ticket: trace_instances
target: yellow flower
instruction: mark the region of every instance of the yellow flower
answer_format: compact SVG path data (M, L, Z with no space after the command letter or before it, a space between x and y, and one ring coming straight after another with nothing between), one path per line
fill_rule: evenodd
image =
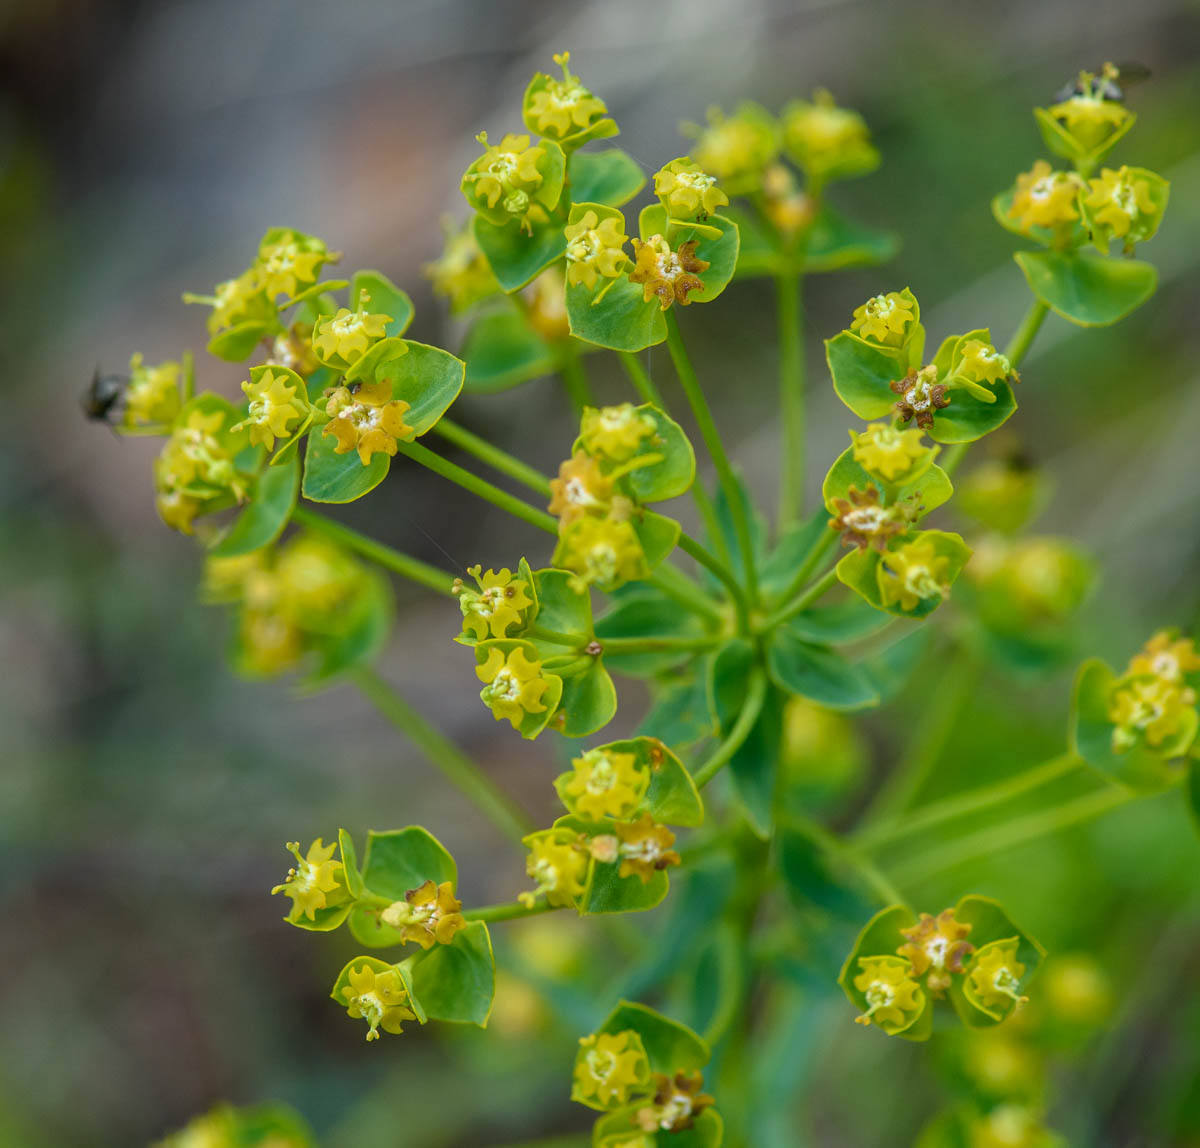
M778 127L767 112L753 104L745 103L740 106L734 115L727 117L717 108L709 108L707 128L692 130L697 137L690 155L700 167L720 180L730 194L744 195L761 187L765 170L779 152Z
M391 456L397 454L397 441L411 439L415 432L403 419L410 406L406 401L391 399L391 383L386 381L358 384L354 389L344 386L335 387L329 396L325 412L330 416L322 435L333 435L338 442L333 451L340 455L356 449L363 465L368 465L374 453L381 452Z
M1193 673L1200 669L1200 659L1192 639L1177 637L1169 630L1161 630L1151 637L1140 652L1131 659L1127 670L1128 674L1152 674L1168 682L1180 682L1184 675Z
M871 143L869 130L863 118L855 111L837 106L828 90L819 89L814 94L812 103L797 100L784 109L781 119L784 145L793 159L819 184L829 175L865 173L878 165L879 154Z
M764 174L762 191L763 197L762 209L773 225L784 235L792 235L810 226L815 217L817 204L813 196L800 189L791 170L781 163L774 163L768 167Z
M850 431L854 460L871 474L890 482L910 472L928 457L931 449L922 443L923 433L920 428L900 429L887 422L870 424L861 434Z
M661 310L665 311L677 302L682 305L690 304L690 291L704 291L704 284L697 274L708 269L711 264L696 257L695 250L699 241L694 239L683 243L673 252L663 235L654 235L648 240L634 239L635 265L629 276L630 282L642 284L645 302L658 298Z
M143 356L139 353L133 355L130 362L130 378L125 390L123 424L133 428L156 424L170 423L178 415L181 405L182 364L170 360L153 367L143 367Z
M680 864L680 855L671 848L675 839L673 832L666 827L655 822L649 813L643 813L635 822L618 822L614 828L620 843L617 850L620 861L619 877L638 876L643 883L648 883L656 871Z
M379 1038L379 1029L392 1034L401 1034L402 1022L417 1019L408 1004L408 995L399 971L393 968L378 972L367 963L358 969L351 968L348 975L349 984L342 988L341 994L347 1005L348 1014L355 1019L362 1018L368 1022L369 1028L366 1039L370 1042Z
M589 209L574 223L565 227L567 269L566 278L569 285L583 285L590 290L595 289L599 277L614 279L620 275L629 261L623 245L629 240L618 217L608 216L600 221L595 211Z
M577 520L563 530L554 563L573 572L584 582L608 591L626 582L642 579L649 574L644 551L632 524L609 517L602 519L588 516Z
M453 592L457 595L464 620L464 630L471 632L477 641L493 638L506 638L511 626L523 624L523 611L534 605L525 579L514 578L510 570L503 568L498 572L490 569L481 575L481 567L477 565L466 570L479 586L478 591L465 587L461 580L455 580Z
M635 754L613 752L604 748L596 748L572 760L573 770L565 787L566 794L572 798L579 813L592 818L624 818L633 813L645 796L650 782L649 771L638 768Z
M541 700L550 683L542 675L542 665L540 660L530 658L519 645L507 654L496 648L489 649L485 662L476 668L477 677L486 684L479 696L492 710L496 720L508 719L514 729L518 729L527 713L543 713L547 707Z
M861 338L887 346L900 347L904 342L908 327L916 320L915 303L897 292L890 292L872 298L854 310L850 330Z
M1015 374L1008 359L990 344L977 339L967 341L961 348L962 360L956 369L955 374L977 383L997 383Z
M457 230L450 216L442 218L445 241L442 255L436 260L424 265L423 272L431 282L434 293L448 298L452 314L462 312L478 302L501 293L501 289L487 260L475 239L473 229L469 223Z
M967 974L967 982L977 1002L987 1011L1006 1011L1010 1006L1025 1003L1028 999L1020 994L1020 982L1026 971L1026 966L1017 959L1018 939L1014 938L986 944L976 955Z
M630 1089L642 1086L649 1081L649 1063L640 1037L634 1030L626 1030L615 1034L603 1033L580 1038L573 1076L572 1100L600 1108L614 1108L626 1105Z
M532 129L540 135L556 140L561 140L585 130L608 113L606 104L580 83L579 79L568 68L570 53L565 51L552 57L564 73L561 81L545 75L539 76L544 82L540 89L534 92L526 109L526 119Z
M595 458L583 450L576 450L571 459L561 462L558 477L550 481L552 498L548 508L550 513L560 516L560 526L565 527L590 513L607 511L612 495L612 482L604 474ZM585 421L592 408L585 408ZM609 411L621 408L604 408Z
M1018 175L1014 194L1008 214L1023 231L1035 226L1049 228L1073 222L1079 218L1076 202L1080 184L1079 178L1073 174L1053 170L1048 162L1039 159L1029 172Z
M536 885L536 891L520 893L519 900L531 907L538 896L544 895L549 905L560 907L572 907L584 891L587 866L587 856L574 841L551 833L528 838L529 851L525 870Z
M259 268L253 266L239 276L216 285L211 301L212 308L207 323L209 331L214 334L223 329L249 319L265 319L274 317L276 310L264 291ZM191 301L203 301L199 298Z
M307 408L307 399L298 394L299 386L288 384L286 374L265 370L256 382L245 381L240 385L249 400L247 418L231 428L234 432L248 427L250 442L254 445L263 444L268 452L273 451L276 438L288 438L294 428L290 424L300 422Z
M897 949L897 954L910 963L913 977L918 978L928 973L925 986L935 998L941 998L951 982L951 974L962 974L965 970L965 961L974 951L974 946L965 940L972 930L972 925L957 921L953 907L940 912L936 918L927 913L921 913L917 924L899 932L909 940Z
M283 892L294 902L288 918L304 917L313 921L316 911L329 906L329 894L339 892L343 894L335 899L344 902L348 896L344 882L344 867L341 861L331 860L337 844L324 845L320 837L312 843L306 857L300 855L298 842L288 842L287 847L298 863L289 870L284 882L271 890L272 894Z
M833 499L831 513L836 512L830 522L831 529L841 533L844 545L864 549L871 547L881 552L885 550L890 538L906 532L912 522L903 507L884 507L880 502L879 491L871 485L864 494L852 485L847 492L848 498Z
M696 219L703 221L720 208L729 203L729 198L717 185L716 177L705 172L698 164L687 158L681 158L672 161L655 173L654 178L655 194L664 201L669 217L689 220Z
M949 563L948 557L937 554L934 544L927 539L917 539L881 556L877 574L879 589L884 605L898 604L902 610L913 610L923 602L948 595L949 587L944 580Z
M656 1073L652 1078L655 1090L651 1103L638 1109L634 1117L638 1125L644 1132L651 1133L659 1131L678 1132L691 1128L702 1111L714 1104L713 1098L702 1092L703 1078L700 1070L689 1074L681 1071L672 1076Z
M217 437L225 420L225 411L216 411L206 414L200 410L192 410L183 425L176 427L164 445L154 465L154 476L157 510L166 524L184 533L191 533L193 520L203 508L206 501L228 495L240 502L246 495L246 481L234 468L233 457Z
M308 240L288 230L262 243L258 255L261 283L271 300L282 294L291 297L316 281L321 268L330 258L330 253L320 241Z
M624 462L639 452L644 439L657 434L657 424L653 416L640 410L630 402L601 408L585 407L581 421L580 440L585 451L613 462Z
M156 493L155 504L156 510L164 524L184 534L193 534L193 523L204 504L201 500L188 496L176 490L161 490Z
M1114 238L1126 238L1135 222L1158 214L1159 209L1151 197L1148 180L1136 178L1126 165L1117 170L1102 168L1100 179L1090 179L1083 199L1084 205L1090 210L1096 223L1107 226Z
M404 900L394 902L382 911L380 916L383 923L402 932L404 941L414 941L425 950L437 944L449 944L455 935L466 923L461 911L461 901L455 898L451 882L436 883L428 880L418 888L407 892Z
M313 348L321 359L334 366L350 365L364 354L373 342L384 337L387 325L394 318L388 315L367 313L366 307L370 300L369 294L363 289L359 296L357 309L352 312L346 308L340 308L334 316L324 318L316 324L313 333Z
M306 379L322 367L312 348L312 325L301 322L294 322L287 330L275 336L266 365L280 366L294 371Z
M1105 91L1108 81L1117 79L1120 71L1107 63L1099 75L1081 71L1075 93L1050 107L1049 111L1084 148L1090 151L1101 144L1126 123L1133 114L1120 101L1107 98Z
M1113 994L1111 981L1094 957L1087 953L1057 955L1049 961L1039 981L1039 996L1045 999L1048 1008L1055 1016L1072 1024L1098 1024L1108 1018L1113 1006Z
M240 616L238 628L239 645L242 658L240 665L242 671L253 676L272 677L296 667L304 653L303 636L296 624L286 615L278 611L246 608Z
M463 181L465 194L477 205L492 209L499 207L509 215L524 216L531 205L530 194L543 184L544 176L539 167L548 155L542 146L530 146L530 135L506 134L499 145L489 145L485 131L477 137L486 150L468 169Z
M290 612L309 628L325 629L335 613L347 603L361 584L364 574L362 567L341 548L322 538L306 533L294 537L279 551L274 572L280 598Z
M1112 736L1113 751L1120 753L1133 746L1140 734L1151 748L1161 746L1167 739L1180 732L1187 715L1196 702L1196 692L1189 687L1163 678L1146 675L1140 675L1122 679L1116 686L1108 702L1108 718L1115 726Z
M860 957L858 963L861 971L854 979L854 986L866 999L867 1011L855 1018L856 1023L867 1025L875 1024L891 1035L908 1027L925 1007L925 996L911 974L912 970L909 961L897 957L881 956L877 957Z

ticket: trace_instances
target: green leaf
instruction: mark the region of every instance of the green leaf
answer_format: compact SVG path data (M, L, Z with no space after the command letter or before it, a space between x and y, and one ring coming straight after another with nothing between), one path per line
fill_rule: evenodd
M207 343L207 350L216 357L231 362L242 362L251 355L264 338L275 335L280 330L278 321L272 317L244 321L218 333Z
M825 343L827 361L836 393L846 406L861 418L870 420L892 415L897 396L890 388L890 383L903 377L907 371L907 350L877 346L844 331Z
M932 629L924 626L909 627L909 632L871 656L863 665L882 703L889 701L903 689L917 669L932 639Z
M746 698L750 674L757 660L755 649L751 642L743 638L731 638L707 659L707 673L709 708L716 719L721 730L725 730L735 722Z
M666 1017L645 1005L622 1000L599 1028L598 1033L616 1034L631 1029L641 1037L652 1072L673 1075L679 1071L689 1072L704 1068L711 1056L709 1046L690 1028Z
M556 728L567 737L584 737L596 732L610 722L617 711L617 695L615 687L601 659L595 656L587 670L562 678L562 692L559 707L562 717L556 719Z
M646 911L659 905L667 896L669 889L669 879L666 870L655 871L647 883L635 874L623 878L619 876L620 864L593 861L590 867L588 879L579 907L581 914L592 915Z
M557 712L564 688L563 679L551 671L543 670L542 675L548 685L539 700L545 709L535 712L524 712L516 729L524 739L533 740L539 735ZM513 639L490 639L478 643L475 647L477 666L484 666L492 649L498 650L507 658L514 650L521 649L529 661L540 658L540 650L532 642ZM508 720L496 714L496 720ZM543 615L539 609L539 619Z
M645 799L630 819L642 812L649 812L654 820L666 825L693 827L703 824L704 814L702 801L690 774L676 755L658 737L634 737L604 744L594 748L617 754L634 754L636 768L649 772L650 782ZM565 794L565 782L572 774L566 773L556 779L556 788L565 805L571 808L571 803Z
M315 909L313 918L309 919L303 913L294 915L290 912L284 919L290 924L305 931L328 932L337 929L345 921L355 906L351 900L338 905Z
M764 840L769 838L773 824L776 787L781 749L783 715L786 699L776 688L768 688L760 716L745 741L730 760L727 767L736 793L753 830Z
M344 869L346 885L353 897L357 898L361 897L364 887L362 876L357 864L357 854L353 839L349 832L344 829L339 829L338 841L340 854Z
M728 205L722 208L722 214L739 228L739 251L735 278L741 280L788 272L790 268L790 256L780 241L778 234L750 213L734 205Z
M935 595L918 601L912 609L905 610L897 603L883 604L879 583L879 565L892 551L879 553L870 548L853 550L840 560L836 568L838 579L861 596L874 607L899 617L925 618L943 602L943 596ZM946 584L952 586L972 553L959 535L947 532L928 530L904 536L901 545L923 541L933 542L935 556L949 559L943 574Z
M636 352L665 341L667 336L666 325L658 300L645 301L643 288L623 275L615 280L605 280L593 291L583 284L568 285L565 298L571 335L586 342L618 351ZM603 298L597 299L598 292L606 288Z
M655 736L677 751L685 748L702 739L717 734L717 723L709 705L708 683L705 675L692 673L679 680L665 683L657 691L651 708L636 732Z
M803 641L828 645L853 642L871 636L891 624L889 617L871 606L859 597L851 597L832 606L807 610L793 616L785 625L793 636Z
M351 306L357 308L361 290L366 290L370 298L369 311L373 314L382 314L390 316L391 320L385 327L385 337L398 337L403 335L413 319L414 307L408 294L396 286L380 272L372 270L359 270L353 277L350 295Z
M409 999L408 1004L416 1015L418 1023L424 1024L426 1019L424 1010L412 990L411 978L405 966L392 964L375 957L364 955L351 959L341 970L329 995L343 1010L347 1007L348 999L342 992L350 987L349 976L352 971L361 971L364 967L368 967L378 974L394 970L398 971L407 991Z
M945 444L973 442L1003 425L1017 409L1015 395L1010 384L1004 381L989 385L989 389L996 395L996 401L989 403L981 400L957 384L948 393L951 405L934 413L932 426L927 432L934 441Z
M656 425L656 432L643 438L631 460L656 455L661 456L659 461L641 466L624 476L622 482L635 500L642 503L662 501L682 495L690 489L695 478L695 457L693 448L683 429L653 404L643 404L637 408L640 415L652 419Z
M953 486L948 475L941 468L931 464L901 483L891 483L873 475L854 459L853 445L838 456L823 482L822 495L830 514L835 514L834 499L848 499L851 486L864 493L872 486L879 491L883 504L890 507L911 498L913 510L921 515L929 513L949 500L953 493Z
M389 456L380 452L373 454L368 465L364 467L356 451L335 454L336 439L315 428L308 434L301 494L309 501L327 503L346 503L362 497L380 484L389 472L391 460Z
M802 911L815 907L841 921L858 921L871 910L869 903L835 873L836 861L802 823L786 822L778 826L778 861L788 894L794 905Z
M470 393L496 393L531 379L552 373L555 365L553 353L545 340L530 327L522 315L510 308L482 314L470 327L460 354L465 363L465 389Z
M279 537L289 520L295 504L299 487L300 469L298 456L293 456L290 462L278 467L269 467L260 472L251 501L210 548L209 553L215 557L231 557L251 552L269 544Z
M1157 272L1153 265L1138 260L1109 258L1097 255L1056 251L1018 251L1014 256L1036 298L1056 313L1074 323L1085 327L1110 325L1120 320L1150 298L1157 287Z
M361 356L345 367L343 371L344 380L348 383L374 381L389 381L395 372L394 361L407 354L408 348L406 341L397 337L382 338L373 344Z
M357 597L345 613L343 628L336 633L314 637L313 644L319 655L318 665L305 681L307 686L316 686L349 669L371 663L387 641L393 620L394 606L391 584L382 573L365 570Z
M787 622L776 628L768 638L767 665L773 681L786 692L803 697L834 710L856 710L878 705L879 699L866 672L826 646L811 644L796 634Z
M538 606L535 622L544 629L579 636L584 646L594 636L592 617L591 597L586 587L579 584L572 574L563 570L548 568L532 572L532 583ZM539 651L551 656L563 654L562 647L534 641Z
M612 609L596 622L595 635L603 644L606 639L631 638L683 638L702 637L704 629L698 617L667 596L647 588L618 600ZM694 652L679 649L641 654L605 654L605 660L610 670L634 677L646 677L658 673L694 656Z
M638 164L621 149L615 148L591 153L576 152L571 155L567 163L568 190L572 203L588 202L618 207L635 197L645 185L646 180Z
M424 435L439 421L461 392L465 374L465 363L445 350L406 339L407 353L389 367L388 374L392 382L392 398L408 402L409 409L404 416L405 422L414 428L416 437Z
M525 233L516 218L500 227L478 214L474 217L473 226L476 239L503 290L510 294L531 282L541 272L564 256L566 246L563 231L564 221L559 213L553 211L546 222L532 222L532 234Z
M1000 904L992 899L976 895L967 895L959 901L955 911L957 919L972 926L969 938L975 949L963 977L952 978L949 997L960 1018L971 1027L986 1027L994 1025L1007 1018L1016 1006L1014 1000L999 1014L984 1008L978 1001L968 982L971 966L985 948L994 943L1016 938L1018 942L1016 959L1026 967L1020 982L1024 985L1033 977L1045 955L1043 947L1015 924Z
M1200 758L1193 757L1188 768L1187 789L1187 798L1197 831L1200 832Z
M816 546L827 538L829 530L829 516L823 508L816 511L807 521L788 528L780 537L775 547L760 566L759 581L762 592L769 600L774 598L790 586L797 572L809 558Z
M681 531L680 525L676 520L641 508L631 521L643 549L647 564L652 570L670 555L676 547Z
M900 241L894 233L877 230L855 223L825 205L818 214L807 234L803 255L803 270L807 272L827 272L845 268L875 265L889 261L899 251Z
M486 923L474 920L458 931L448 945L438 944L407 959L403 964L410 971L413 999L419 1000L429 1019L452 1023L472 1024L482 1028L487 1026L494 998L495 970L491 940Z
M453 857L431 833L419 826L411 826L403 829L379 832L369 831L363 866L363 883L371 893L394 900L402 900L408 891L416 889L430 879L439 885L447 881L456 886L457 870Z

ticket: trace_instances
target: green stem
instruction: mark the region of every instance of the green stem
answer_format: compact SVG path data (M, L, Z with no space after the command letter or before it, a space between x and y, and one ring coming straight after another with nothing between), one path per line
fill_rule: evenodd
M854 836L854 842L859 848L871 850L887 845L900 838L923 832L948 821L982 811L1052 782L1072 772L1082 764L1081 759L1070 752L994 785L977 788L956 796L918 808L898 824L890 823L869 827Z
M493 824L518 842L534 828L526 815L517 808L503 791L469 758L412 707L371 668L359 668L351 671L350 677L379 712L416 745L450 782L471 799Z
M547 629L535 624L527 630L523 636L532 639L537 639L575 649L581 649L586 646L589 640L585 635L568 633Z
M618 354L623 366L640 398L645 402L655 406L666 414L666 406L661 394L640 361L634 353L628 352L619 352Z
M595 402L580 353L574 346L567 348L561 356L560 368L575 414L580 415L586 406L594 406Z
M1065 804L983 830L918 856L901 871L906 884L920 882L943 871L982 857L991 855L1074 825L1085 822L1133 800L1137 795L1131 791L1114 787L1098 790Z
M665 312L668 336L667 345L676 371L717 472L718 478L724 492L740 550L745 573L747 596L752 603L758 600L757 579L753 539L741 497L740 488L714 420L682 340L674 310Z
M772 629L808 607L832 588L838 582L836 565L831 567L803 593L788 605L767 618L761 627L764 632Z
M702 637L683 637L671 636L636 638L601 638L597 639L602 648L602 654L639 654L643 653L703 651L713 648L724 639L715 634Z
M443 416L434 426L434 432L459 448L471 454L490 467L548 498L551 492L549 479L537 470Z
M698 542L692 538L685 532L681 532L678 543L679 548L708 570L725 586L736 609L741 627L744 631L748 626L748 605L744 591L730 571Z
M707 785L738 751L749 735L758 719L766 699L767 681L762 669L755 669L752 674L743 707L728 736L707 760L694 772L693 778L698 789Z
M814 820L789 812L787 820L797 825L835 858L854 870L870 888L883 905L906 904L906 900L893 884L871 860L861 854L855 846L839 837Z
M321 534L360 554L381 566L409 580L441 593L451 594L453 590L454 576L420 560L405 554L297 504L291 518L308 529Z
M777 317L780 345L780 405L782 429L782 442L780 475L779 527L782 531L798 520L803 513L805 474L805 437L806 419L804 385L804 361L801 281L799 275L786 270L776 276Z
M398 451L445 478L518 518L550 534L558 535L558 521L549 514L534 507L451 462L416 442L398 442Z
M819 562L830 549L834 547L838 539L838 533L831 529L827 529L818 540L808 555L797 570L785 590L777 596L777 600L782 603L786 603L805 586Z
M535 902L531 907L519 902L507 903L464 909L462 915L468 920L478 920L488 922L495 922L522 918L556 910L560 908L543 900Z

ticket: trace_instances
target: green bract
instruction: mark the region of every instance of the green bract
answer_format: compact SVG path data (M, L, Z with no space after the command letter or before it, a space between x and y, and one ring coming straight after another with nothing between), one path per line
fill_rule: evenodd
M1013 256L1024 274L1030 289L1037 299L1063 318L1083 327L1106 326L1119 321L1149 299L1156 289L1158 278L1154 265L1137 260L1119 260L1078 252L1046 251L1042 252L1020 251Z

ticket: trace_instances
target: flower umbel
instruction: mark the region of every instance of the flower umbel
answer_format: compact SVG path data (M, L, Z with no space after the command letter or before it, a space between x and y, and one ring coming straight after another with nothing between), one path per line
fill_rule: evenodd
M633 239L636 260L634 269L629 273L630 281L643 285L644 301L648 302L657 296L662 310L666 312L675 302L685 306L690 303L690 291L704 291L704 285L698 274L708 269L709 263L694 256L699 240L690 240L683 243L673 252L664 236L656 235L645 241Z
M251 444L265 446L268 452L273 450L276 438L288 438L296 428L293 424L299 424L308 406L306 398L301 395L299 382L289 386L289 379L283 371L274 372L269 369L263 371L255 381L244 381L240 386L249 400L247 418L233 427L233 431L248 429Z
M538 660L529 658L524 650L519 646L507 653L495 648L489 649L485 663L476 667L477 677L486 684L479 695L493 712L496 720L507 719L517 730L527 713L543 713L547 708L541 699L550 684L542 674L542 663Z
M603 472L597 460L584 450L577 450L570 459L561 463L558 477L550 481L552 497L547 509L560 518L560 527L565 527L590 513L605 513L612 499L612 481ZM604 408L611 411L620 408Z
M923 444L923 434L920 428L900 429L885 421L869 425L861 434L850 431L854 460L870 473L888 482L894 481L909 473L930 456L931 448Z
M399 971L394 968L378 971L365 964L357 969L351 968L348 974L348 984L340 991L352 1019L365 1019L369 1026L366 1038L368 1042L379 1039L379 1029L392 1034L401 1034L402 1022L417 1019L408 1002L408 995Z
M657 423L652 416L629 403L599 408L585 407L581 420L580 440L584 450L612 462L625 462L640 450L644 441L657 433Z
M533 92L526 107L526 123L536 132L551 139L563 140L585 130L607 115L607 108L604 102L587 89L569 69L570 53L565 51L552 57L562 70L563 78L559 80L547 75L538 77L542 81L540 89Z
M1191 688L1164 678L1147 675L1139 675L1123 679L1115 687L1108 704L1108 717L1115 727L1111 736L1114 752L1124 752L1142 737L1149 746L1157 748L1182 729L1187 714L1196 703L1196 692Z
M664 203L670 218L703 221L729 201L728 197L717 185L716 177L705 172L700 165L685 157L671 161L654 174L655 193Z
M404 900L394 902L379 914L383 923L402 932L404 941L414 941L425 950L437 944L449 944L455 935L466 923L461 911L461 901L455 897L451 882L436 883L432 880L428 880L418 888L407 892Z
M356 449L364 466L369 464L373 455L379 451L393 457L397 452L398 441L411 439L415 432L404 420L410 405L405 400L391 399L392 387L389 380L376 382L336 386L329 394L326 409L329 419L322 433L336 438L335 454L344 454Z
M343 876L344 867L341 861L331 860L337 844L324 845L319 837L312 844L306 856L300 855L298 842L289 842L286 846L296 859L296 865L289 870L284 882L271 890L272 894L285 893L294 904L288 918L304 917L313 921L316 910L327 908L329 901L328 895L337 891L346 893Z
M962 974L965 970L965 962L975 947L965 940L972 930L972 925L957 921L954 908L947 908L935 917L927 913L922 913L917 924L899 931L908 941L897 949L897 954L910 962L913 976L917 978L926 975L926 987L934 997L941 998L951 982L951 974Z
M720 180L730 194L742 195L761 187L764 171L779 152L778 127L766 111L754 104L743 103L732 116L726 116L717 108L709 108L707 128L690 128L696 139L690 155L702 168Z
M947 393L947 385L937 381L937 368L931 364L918 370L912 368L904 377L889 384L891 391L900 396L895 405L897 416L905 423L915 418L918 428L927 429L932 427L934 422L934 412L950 405L951 400Z
M854 979L854 986L866 999L867 1011L855 1018L856 1023L867 1025L874 1023L885 1031L893 1034L908 1027L925 1006L925 997L912 975L912 968L909 961L898 957L882 956L878 957L860 957L858 963L861 971Z
M486 150L471 166L463 179L464 192L475 207L497 211L502 216L525 217L531 205L531 194L540 187L544 179L540 166L546 159L546 149L537 145L531 146L529 135L506 134L498 145L489 145L486 131L476 137Z
M628 816L639 806L647 791L650 779L649 772L639 768L634 754L616 752L602 747L590 751L572 760L573 769L565 786L565 791L580 814L594 818L612 817L621 818Z
M602 518L587 516L574 521L562 531L554 560L556 564L575 573L582 582L595 585L602 590L608 591L626 582L638 580L647 576L645 552L631 523L614 517ZM614 499L614 513L618 501Z
M626 1104L630 1089L646 1084L649 1078L649 1065L641 1039L634 1030L595 1034L580 1039L573 1075L572 1099L590 1106L602 1108L618 1107Z
M336 256L330 253L320 241L301 236L294 232L286 231L265 238L258 251L258 264L262 286L271 300L281 294L291 297L316 281L321 267Z
M1180 682L1184 676L1200 671L1200 659L1192 639L1179 637L1174 631L1160 630L1147 641L1142 650L1131 659L1127 670L1127 674L1150 674L1169 682Z
M617 216L606 216L602 221L594 210L587 210L576 222L565 227L567 271L566 278L568 285L582 285L594 291L600 278L616 280L630 261L623 247L628 239Z
M169 424L179 412L181 405L181 384L183 369L179 362L165 362L153 367L143 366L143 356L139 353L131 356L129 381L125 389L124 400L123 426L134 428L157 424Z
M508 629L523 624L523 612L533 605L526 579L515 578L510 570L503 568L499 572L489 569L485 574L477 564L466 571L478 585L478 590L468 588L459 578L454 581L453 592L458 598L464 621L464 631L470 632L478 642L490 638L503 638L508 636Z
M1075 174L1055 170L1045 160L1038 160L1030 171L1019 175L1008 214L1023 231L1033 227L1052 228L1071 223L1080 218L1076 203L1081 182Z
M1018 938L990 943L983 947L972 962L967 977L967 983L975 1001L987 1011L1006 1010L1011 1006L1027 1003L1028 998L1020 994L1021 980L1026 971L1026 966L1017 960Z
M423 273L431 282L434 293L446 297L449 301L451 312L456 314L466 310L476 303L500 293L501 289L493 271L477 242L470 224L457 229L451 217L445 216L442 222L445 239L442 253L439 258L423 266Z
M916 319L914 301L897 292L890 292L873 297L854 310L850 330L862 338L887 346L899 347L903 344L909 327Z
M385 335L387 324L393 320L393 316L369 313L366 308L371 296L363 289L359 295L357 310L353 311L342 307L332 316L318 321L313 332L313 349L322 360L333 366L349 366L363 355L371 344Z

